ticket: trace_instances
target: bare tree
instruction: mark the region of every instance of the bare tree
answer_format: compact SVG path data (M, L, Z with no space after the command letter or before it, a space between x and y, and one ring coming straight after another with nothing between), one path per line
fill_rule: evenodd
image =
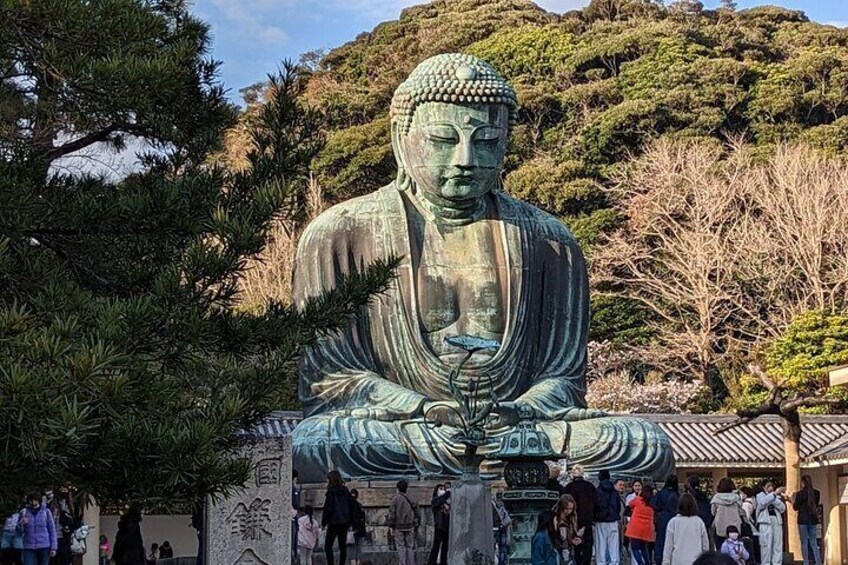
M848 205L843 188L848 185L848 168L841 159L826 157L804 146L781 147L765 162L756 161L741 145L726 151L714 145L660 141L626 167L612 190L619 212L627 221L599 247L592 261L593 286L603 292L628 297L644 305L654 315L650 324L658 337L652 345L641 349L643 359L669 371L680 371L697 375L706 383L715 368L730 360L745 360L759 343L780 333L796 314L810 309L845 309L848 283Z

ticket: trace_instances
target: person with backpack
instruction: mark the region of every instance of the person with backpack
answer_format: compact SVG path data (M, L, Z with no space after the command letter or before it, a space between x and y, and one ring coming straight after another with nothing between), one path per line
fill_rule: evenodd
M595 516L596 496L597 492L595 486L584 478L584 468L576 463L571 470L572 479L564 488L564 494L568 494L575 500L576 508L578 529L583 529L582 542L574 548L574 558L577 565L590 565L592 558L593 542L593 523Z
M451 492L446 488L444 484L439 484L434 487L431 503L431 510L433 514L434 534L433 542L427 565L447 565L447 558L450 522L450 500Z
M562 565L575 565L575 549L583 543L583 532L578 527L576 508L576 504L574 498L568 494L562 494L553 509L554 515L555 528L558 534L556 546L560 553Z
M664 550L666 533L669 522L677 515L680 495L678 479L676 475L670 475L667 479L662 489L654 495L651 504L655 512L656 522L655 562L659 564L663 564L663 554Z
M41 496L34 493L27 496L27 505L21 513L16 529L23 537L22 560L24 565L48 565L50 559L57 555L58 541L56 526L53 514L46 504L42 503Z
M297 535L297 553L300 565L313 565L313 554L319 540L320 525L314 517L314 508L310 505L300 507L300 515L297 520L298 524Z
M492 501L493 529L493 533L495 550L495 561L496 565L506 565L508 557L509 546L508 529L512 520L504 504L503 500Z
M397 482L397 492L391 502L389 509L388 520L389 532L394 538L398 555L398 565L415 565L414 549L415 543L415 530L419 527L421 519L419 506L407 496L408 484L404 479Z
M325 551L327 565L334 565L333 545L338 541L339 555L339 565L345 565L347 560L346 549L347 533L352 520L352 498L350 492L343 482L339 472L334 470L328 473L328 483L322 517L322 527L326 528Z
M119 520L112 556L113 561L118 565L145 565L145 551L140 526L142 519L142 511L140 506L133 502Z
M599 483L596 493L594 536L595 561L597 565L619 565L620 559L620 546L619 527L622 503L619 494L610 478L610 472L602 469L598 474Z
M818 507L820 500L820 492L813 488L812 478L808 475L803 475L801 481L802 489L794 494L792 501L793 508L798 514L797 521L802 549L803 565L821 565L822 560L816 536L817 525L819 524L818 513Z

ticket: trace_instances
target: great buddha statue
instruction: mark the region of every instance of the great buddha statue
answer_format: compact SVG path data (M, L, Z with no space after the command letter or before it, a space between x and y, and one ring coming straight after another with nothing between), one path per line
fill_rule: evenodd
M322 213L306 229L299 243L293 283L296 304L333 287L340 275L361 269L378 259L395 256L403 259L392 285L342 331L319 340L301 359L299 393L306 417L293 432L294 463L303 481L322 481L329 470L338 470L345 478L365 480L415 476L431 478L461 474L463 446L456 442L456 418L448 376L466 353L448 344L447 336L471 335L501 343L499 349L478 351L463 365L456 382L460 389L481 374L485 394L493 393L502 402L487 424L487 433L495 442L515 424L505 414L523 406L534 409L555 450L566 450L572 462L582 464L589 474L605 468L615 475L661 478L673 471L673 457L668 438L654 423L631 417L610 416L585 406L586 368L589 310L587 273L583 255L572 234L560 220L507 194L501 182L507 138L519 104L514 90L488 63L467 54L444 54L423 61L397 89L390 105L392 145L398 168L396 180L372 193L339 204ZM484 476L500 473L497 461L484 464Z

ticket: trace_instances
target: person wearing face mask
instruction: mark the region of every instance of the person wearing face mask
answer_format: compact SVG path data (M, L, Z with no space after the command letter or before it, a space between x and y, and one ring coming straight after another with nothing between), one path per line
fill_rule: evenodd
M444 484L438 484L434 488L431 504L431 509L433 513L434 523L434 538L428 561L428 565L447 565L447 558L450 517L449 513L451 493Z
M741 565L745 565L750 557L750 555L743 543L739 538L739 529L735 526L731 525L726 528L726 539L722 544L720 549L721 553L727 555L733 559L736 564Z
M760 539L761 565L781 565L783 554L783 515L787 509L784 500L785 487L776 488L773 480L768 479L763 481L761 492L757 494L756 520Z
M40 495L32 494L27 497L27 505L23 512L17 527L23 534L23 547L22 556L24 565L48 565L50 559L56 555L58 547L58 541L55 522L52 513L46 504L42 504Z

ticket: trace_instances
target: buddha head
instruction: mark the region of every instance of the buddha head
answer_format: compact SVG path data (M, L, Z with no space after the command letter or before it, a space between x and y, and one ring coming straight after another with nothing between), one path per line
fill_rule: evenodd
M513 122L518 105L515 91L489 64L473 56L464 54L442 54L423 61L397 89L391 102L392 145L399 169L397 183L400 190L412 189L418 191L433 203L450 208L460 208L470 206L488 192L499 187L509 128Z

